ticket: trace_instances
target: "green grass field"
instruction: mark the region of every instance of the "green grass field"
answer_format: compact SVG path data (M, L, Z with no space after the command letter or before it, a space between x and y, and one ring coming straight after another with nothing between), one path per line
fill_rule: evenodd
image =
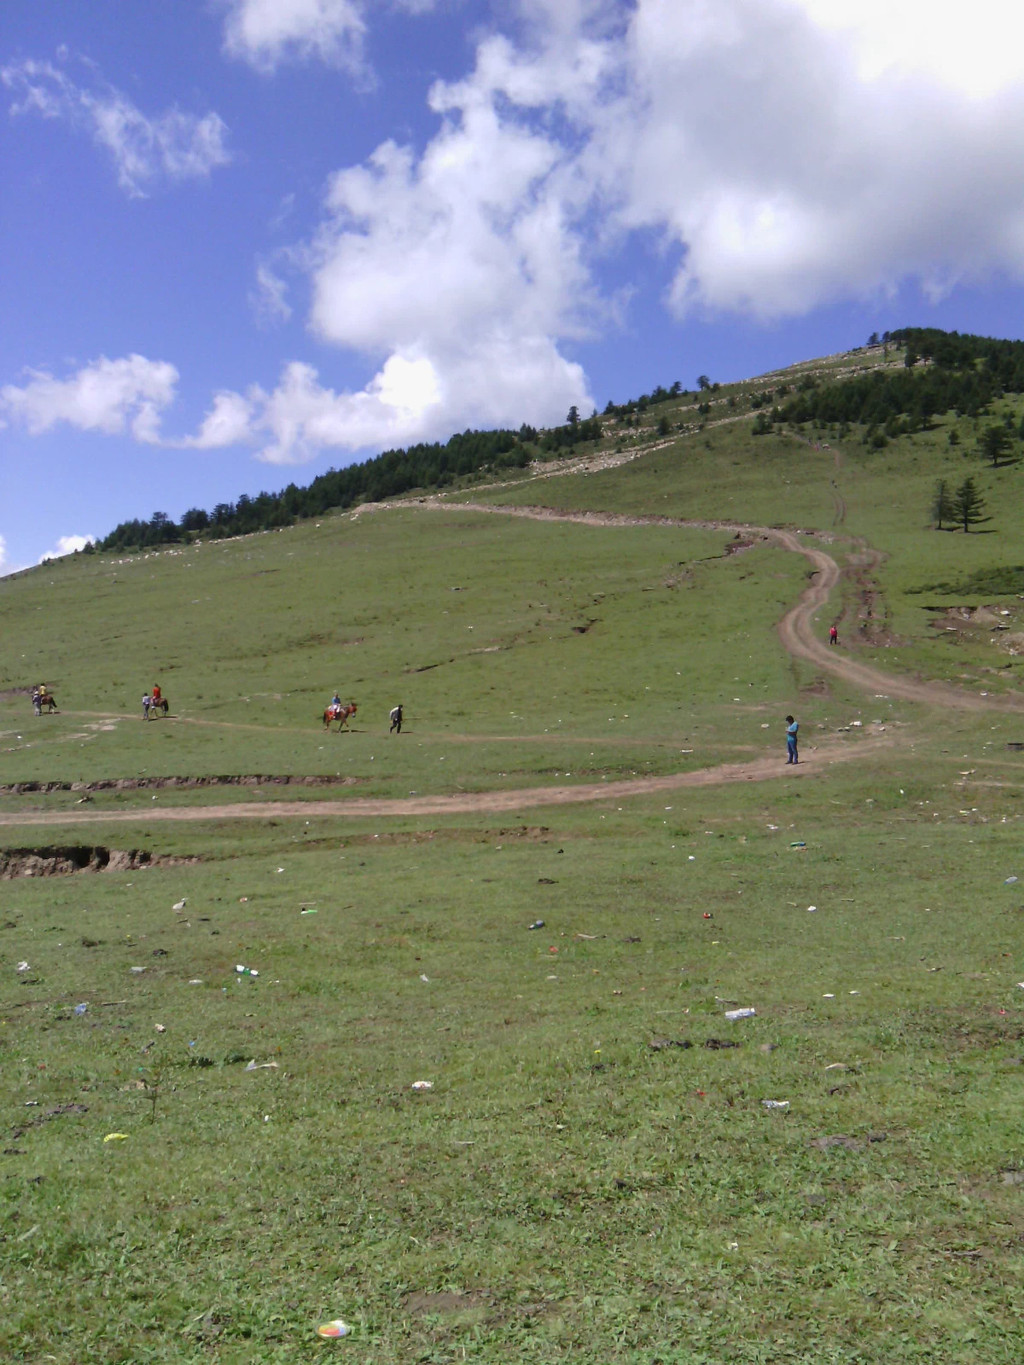
M541 521L417 503L149 557L82 555L0 582L0 853L78 846L145 851L152 867L0 881L0 1191L0 1355L19 1362L294 1362L329 1356L364 1362L596 1362L600 1365L1018 1361L1024 1216L1021 774L1024 717L994 703L1018 689L1020 661L994 627L941 636L928 609L987 606L1021 619L1014 593L960 594L956 586L1016 563L1022 474L1015 465L988 473L989 534L937 534L926 523L936 469L966 467L941 428L873 452L823 433L752 438L744 421L714 426L618 466L457 490L450 499L813 530L845 570L833 604L847 654L904 676L953 680L994 704L961 711L867 693L783 651L775 627L808 582L805 560L758 540L736 553L726 529ZM527 793L706 771L749 762L751 779L542 804ZM351 734L324 734L318 717L335 686L360 704ZM327 817L317 802L414 798L427 806ZM137 699L156 680L171 700L172 717L143 723ZM781 719L800 716L803 767L786 772ZM62 714L34 718L23 688L46 680ZM138 786L139 779L240 777L244 784ZM340 1315L354 1330L344 1341L321 1342L315 1327ZM401 701L407 729L389 737L387 710ZM266 803L263 818L230 818L238 803ZM716 397L743 410L754 384ZM500 812L484 803L502 792L524 792Z

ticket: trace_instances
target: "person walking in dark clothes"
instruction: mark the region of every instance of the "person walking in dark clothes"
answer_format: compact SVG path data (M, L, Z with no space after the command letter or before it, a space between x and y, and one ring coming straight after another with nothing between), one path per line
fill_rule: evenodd
M389 733L395 732L401 733L403 717L403 709L402 705L397 705L389 712L390 724L390 728Z

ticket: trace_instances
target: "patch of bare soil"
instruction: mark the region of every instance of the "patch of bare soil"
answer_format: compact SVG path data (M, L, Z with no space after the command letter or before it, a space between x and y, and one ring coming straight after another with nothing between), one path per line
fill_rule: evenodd
M937 611L930 624L931 628L947 636L955 643L984 643L988 641L1004 652L1015 657L1024 653L1024 632L1019 629L1020 623L1007 608L996 606L984 606L973 607L965 605Z
M857 635L861 642L873 646L891 646L900 642L890 629L887 604L878 586L876 575L884 556L862 543L857 541L857 549L848 556L848 566L843 572L844 577L852 579L857 599Z
M188 857L162 857L143 850L119 850L96 846L67 845L30 848L12 848L0 851L0 879L5 880L36 876L63 876L81 872L126 871L156 866L177 866L197 863L199 859Z
M826 697L831 695L831 689L827 679L820 677L816 677L811 683L807 684L800 689L803 696L813 696Z

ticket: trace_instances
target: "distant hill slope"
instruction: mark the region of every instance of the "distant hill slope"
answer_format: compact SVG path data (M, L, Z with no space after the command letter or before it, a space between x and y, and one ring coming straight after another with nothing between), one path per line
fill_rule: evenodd
M132 550L202 539L216 539L284 526L340 508L397 497L415 491L434 491L468 479L525 469L530 462L577 452L580 448L603 449L645 433L665 435L699 425L723 402L736 409L736 415L750 415L788 395L787 377L804 393L852 372L862 369L864 357L906 345L939 366L964 368L979 356L999 355L998 374L1020 365L1024 383L1024 357L1013 352L1013 365L1003 353L1021 343L991 343L979 337L958 337L919 329L889 334L878 346L795 366L744 384L722 386L701 375L695 397L676 382L667 389L662 384L626 403L606 405L603 415L582 419L573 407L565 424L542 432L524 424L519 430L463 431L442 442L431 442L394 450L319 476L303 487L291 483L278 493L241 494L237 502L222 502L212 509L190 508L177 522L162 511L147 519L124 520L98 543L98 550ZM904 383L879 400L877 378L868 397L859 397L860 408L877 407L883 421L897 412L935 411L934 383L923 406ZM782 419L800 422L815 414L805 405L781 412ZM972 391L973 405L985 402L990 391L980 381ZM843 412L853 412L848 400ZM768 416L762 411L762 430Z
M916 360L906 338L796 365L749 381L690 392L663 390L602 413L600 439L559 446L561 428L517 443L530 459L524 468L514 442L474 473L453 475L439 492L418 491L243 536L186 531L182 543L78 554L0 580L0 727L7 780L155 773L295 773L346 776L345 755L362 755L357 775L383 784L391 768L372 740L324 735L319 717L334 688L359 703L357 732L370 736L396 701L439 742L448 730L515 736L526 718L544 745L574 730L588 751L554 766L621 771L592 741L636 729L642 748L620 766L641 772L655 739L676 747L765 740L774 710L747 726L721 710L799 694L807 718L838 684L794 668L779 645L777 626L806 583L805 562L736 527L776 527L824 549L842 570L815 629L839 622L841 646L881 671L1000 694L1024 682L1024 562L1017 530L1024 515L1024 465L1017 463L1024 401L1005 386L999 367L1016 347L939 363L924 336ZM825 402L932 393L944 374L951 385L980 378L992 395L987 410L859 422L833 416ZM939 532L932 514L936 482L956 488L967 476L988 505L970 534ZM169 696L175 720L146 727L139 722L141 692L156 681ZM573 522L455 510L463 502L573 513ZM55 690L63 715L33 719L26 689L43 681ZM428 749L421 772L403 774L404 792L428 786ZM487 772L506 773L509 757L500 747L487 755ZM431 760L456 773L455 755L443 749ZM994 460L985 443L995 427L1003 440Z
M813 362L806 362L745 383L722 386L701 375L695 397L675 383L621 404L608 403L602 416L582 420L573 408L565 425L540 432L524 424L518 431L463 432L442 443L426 443L391 451L315 478L304 488L292 483L276 494L263 492L206 510L192 507L177 523L163 512L121 523L99 542L98 549L121 551L238 535L288 525L326 512L421 491L431 492L462 482L524 469L532 463L589 448L599 452L644 435L666 436L700 427L727 406L730 416L753 418L757 435L766 434L779 424L795 429L810 421L864 427L866 441L878 448L902 433L924 430L935 417L953 410L973 418L983 414L999 396L1024 392L1024 343L907 327L886 335L877 345Z

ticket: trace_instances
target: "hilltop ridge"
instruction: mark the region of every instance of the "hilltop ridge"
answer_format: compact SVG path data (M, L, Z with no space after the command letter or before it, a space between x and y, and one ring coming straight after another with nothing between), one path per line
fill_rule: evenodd
M276 494L263 492L209 509L190 508L177 523L164 512L122 522L98 542L98 549L121 551L238 535L282 526L361 503L456 486L588 452L618 451L646 440L694 435L723 417L753 420L756 434L799 428L812 421L864 428L863 438L878 448L896 435L922 429L932 418L954 409L972 418L981 415L997 397L1024 392L1024 343L940 332L936 329L904 328L850 351L798 362L747 380L722 385L702 375L692 393L677 381L619 404L609 401L602 413L583 419L574 407L562 425L538 431L525 423L517 430L458 432L445 442L419 443L318 475L305 488L292 483Z

